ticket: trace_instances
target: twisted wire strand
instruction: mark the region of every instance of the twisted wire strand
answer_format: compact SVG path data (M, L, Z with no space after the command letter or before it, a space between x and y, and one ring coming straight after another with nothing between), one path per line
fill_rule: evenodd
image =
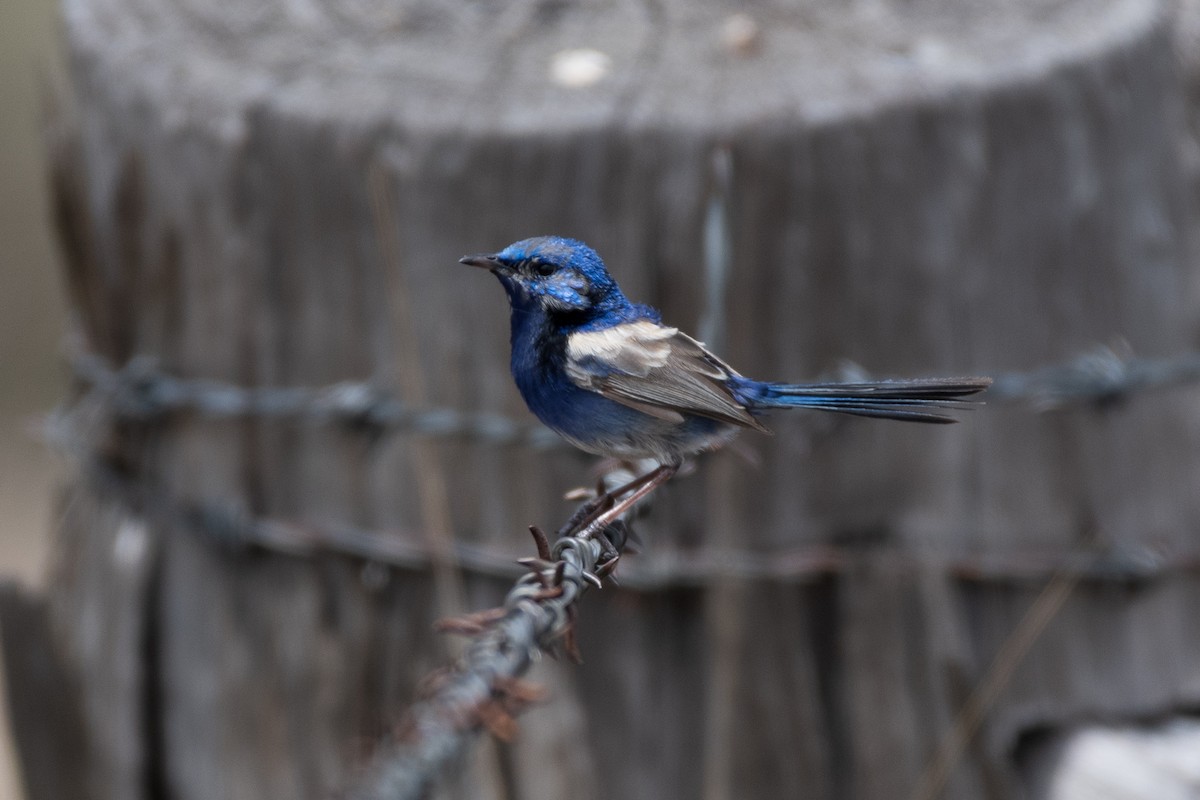
M553 432L541 426L519 423L504 415L487 412L467 412L450 408L412 409L370 382L347 381L320 387L245 387L215 380L179 378L160 369L148 358L135 358L117 370L95 355L85 354L72 359L72 371L83 384L105 400L114 414L127 419L149 420L175 413L191 413L217 419L252 417L304 418L319 422L333 422L404 431L436 438L466 438L497 446L523 445L537 451L563 447L563 443Z
M217 546L233 550L255 548L295 558L314 558L329 555L360 560L365 564L419 572L429 568L433 557L420 531L399 529L368 529L337 522L318 523L250 515L228 503L180 499L147 478L128 475L95 458L83 470L98 493L121 498L131 509L179 524ZM1200 572L1200 548L1160 545L1115 543L1102 547L1062 549L1050 548L1015 552L991 553L898 550L882 556L915 570L933 566L966 583L1009 583L1041 580L1062 572L1092 583L1139 585L1173 574ZM758 552L725 549L671 550L659 547L622 562L620 580L623 591L655 592L684 588L701 588L727 580L802 583L841 573L853 563L857 552L852 548L816 544ZM453 553L458 568L475 575L512 581L525 573L512 549L455 541Z
M139 356L118 369L93 354L80 354L71 360L72 372L85 386L102 397L116 415L132 419L151 419L182 411L214 418L234 418L250 416L307 418L320 422L338 422L405 431L425 436L466 438L497 446L519 445L541 450L563 447L561 440L545 427L519 422L499 413L444 408L413 409L369 381L347 381L320 387L246 387L216 380L180 378L157 367L151 359ZM988 403L1024 405L1040 412L1084 406L1105 406L1138 394L1200 381L1200 352L1162 359L1144 359L1122 354L1109 347L1100 347L1067 362L1026 371L999 373L984 398ZM841 377L862 380L869 376L852 364L841 367Z
M416 800L423 797L448 763L463 752L476 735L486 730L503 737L515 732L513 717L539 696L535 688L519 680L537 659L571 633L577 601L592 587L599 588L598 563L606 550L598 538L584 538L585 533L559 537L548 557L527 560L528 568L511 589L500 609L471 615L457 625L479 625L466 652L451 666L426 679L426 695L410 708L398 735L384 745L347 793L349 800ZM608 543L619 553L626 541L619 531Z
M437 775L482 731L508 726L532 696L519 680L539 657L570 633L578 600L598 581L595 571L605 549L597 539L567 536L558 540L548 559L539 558L515 571L508 555L457 543L455 554L464 568L496 576L519 574L502 607L482 623L458 662L434 676L425 695L411 708L400 732L384 745L348 791L349 800L403 799L425 797ZM116 370L95 356L80 356L73 365L91 400L117 416L147 420L173 413L193 413L219 418L249 416L293 417L411 431L420 435L465 437L497 445L558 446L552 433L496 415L443 409L413 410L366 382L347 382L324 387L246 388L215 381L180 379L139 358ZM392 536L342 525L317 526L248 516L215 503L176 501L141 477L121 476L93 457L88 470L100 479L117 483L219 540L302 556L331 552L396 566L422 569L432 558L418 536ZM1111 403L1142 392L1200 380L1200 354L1156 361L1122 357L1104 348L1063 365L999 376L988 396L994 402L1024 404L1040 411ZM941 557L944 569L962 579L983 581L1036 579L1065 574L1088 580L1131 582L1148 581L1171 571L1200 569L1200 552L1163 552L1140 547L1097 552ZM622 571L623 585L648 590L740 577L770 580L804 580L841 571L853 557L829 547L785 553L704 554L708 560L658 554ZM921 554L896 554L897 558L921 558ZM618 552L624 548L624 537L613 543Z
M73 360L74 372L86 387L85 399L74 404L95 416L98 405L117 417L148 420L174 413L193 413L221 419L257 415L376 426L436 437L460 437L496 446L525 446L539 450L561 447L560 439L544 427L522 424L499 414L442 409L414 410L366 382L346 382L318 388L286 387L247 388L212 380L184 379L165 373L144 357L115 370L98 356L82 355ZM221 542L308 557L329 553L400 568L425 569L431 558L418 531L368 530L345 524L255 518L217 501L174 499L156 485L157 503L170 506L194 528ZM1147 360L1123 356L1109 348L1101 348L1064 364L998 376L986 397L992 403L1021 404L1039 411L1110 404L1143 392L1200 381L1200 354L1187 354L1173 359ZM651 591L678 586L700 586L731 577L795 582L840 571L846 555L833 547L819 546L772 553L651 553L622 569L622 583L630 589ZM1200 566L1200 554L1139 546L1113 549L1098 561L1094 552L1017 553L1004 555L926 554L924 563L939 561L946 570L968 581L1017 580L1048 575L1065 566L1087 580L1141 581L1175 570L1191 570ZM511 552L456 542L455 556L462 569L478 574L510 578L516 573ZM113 486L114 476L81 442L78 426L61 420L47 434L80 459L86 470ZM122 477L125 484L139 479Z

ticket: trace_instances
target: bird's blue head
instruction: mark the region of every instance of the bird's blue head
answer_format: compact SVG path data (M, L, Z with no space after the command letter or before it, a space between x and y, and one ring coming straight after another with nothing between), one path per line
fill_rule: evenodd
M554 236L545 236L527 239L514 243L495 254L470 256L460 259L461 263L487 269L497 276L504 287L514 310L532 310L538 308L552 315L593 312L602 313L629 305L596 251L580 241Z

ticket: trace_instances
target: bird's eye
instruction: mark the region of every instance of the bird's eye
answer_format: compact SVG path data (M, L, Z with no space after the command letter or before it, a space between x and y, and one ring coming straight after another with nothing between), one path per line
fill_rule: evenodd
M555 267L552 263L537 261L539 262L534 262L532 266L535 273L543 277L551 275L555 272Z

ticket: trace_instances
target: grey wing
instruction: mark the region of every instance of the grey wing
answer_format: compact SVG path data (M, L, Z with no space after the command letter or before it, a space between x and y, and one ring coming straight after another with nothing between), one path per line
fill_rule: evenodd
M650 415L681 423L684 414L700 415L741 426L766 430L733 395L726 382L736 373L708 351L700 343L675 329L640 320L599 331L573 334L567 341L567 373L576 384Z

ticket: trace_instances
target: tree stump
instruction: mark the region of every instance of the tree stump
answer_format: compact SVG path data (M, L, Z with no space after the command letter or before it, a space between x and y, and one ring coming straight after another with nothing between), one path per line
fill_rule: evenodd
M660 306L668 322L698 333L745 374L774 379L816 378L848 359L879 376L1027 370L1109 344L1160 357L1193 348L1200 305L1192 262L1193 192L1184 139L1186 95L1172 49L1172 6L1155 0L972 1L757 4L744 16L728 3L215 3L210 0L65 0L75 93L74 132L56 152L57 201L82 349L117 368L151 364L153 374L246 387L325 387L363 381L413 407L528 417L508 376L507 310L498 287L455 259L532 235L559 232L595 245L631 297ZM584 665L546 664L534 678L552 687L553 701L525 716L517 742L486 753L440 789L446 797L895 798L917 790L965 702L1064 553L1096 541L1119 553L1191 547L1200 519L1200 429L1191 398L1176 391L1085 412L1045 414L994 406L949 429L794 416L777 420L775 437L743 436L757 467L722 452L667 488L641 527L646 553L622 566L631 586L589 596L579 628ZM79 701L69 769L96 799L324 798L355 775L368 743L397 722L418 678L446 659L430 622L449 611L495 604L507 582L469 566L460 584L443 556L463 544L512 559L530 552L524 526L561 521L563 490L591 481L586 457L476 436L442 436L374 420L229 410L188 395L166 412L140 415L82 383L72 425L82 470L66 501L46 629ZM1142 716L1200 702L1200 639L1189 619L1200 597L1195 573L1165 565L1143 581L1087 579L1070 595L992 705L973 744L950 763L948 797L996 799L1020 792L1019 755L1038 732L1087 716ZM231 543L218 519L298 531L349 526L422 554L409 569L312 549L289 553Z

